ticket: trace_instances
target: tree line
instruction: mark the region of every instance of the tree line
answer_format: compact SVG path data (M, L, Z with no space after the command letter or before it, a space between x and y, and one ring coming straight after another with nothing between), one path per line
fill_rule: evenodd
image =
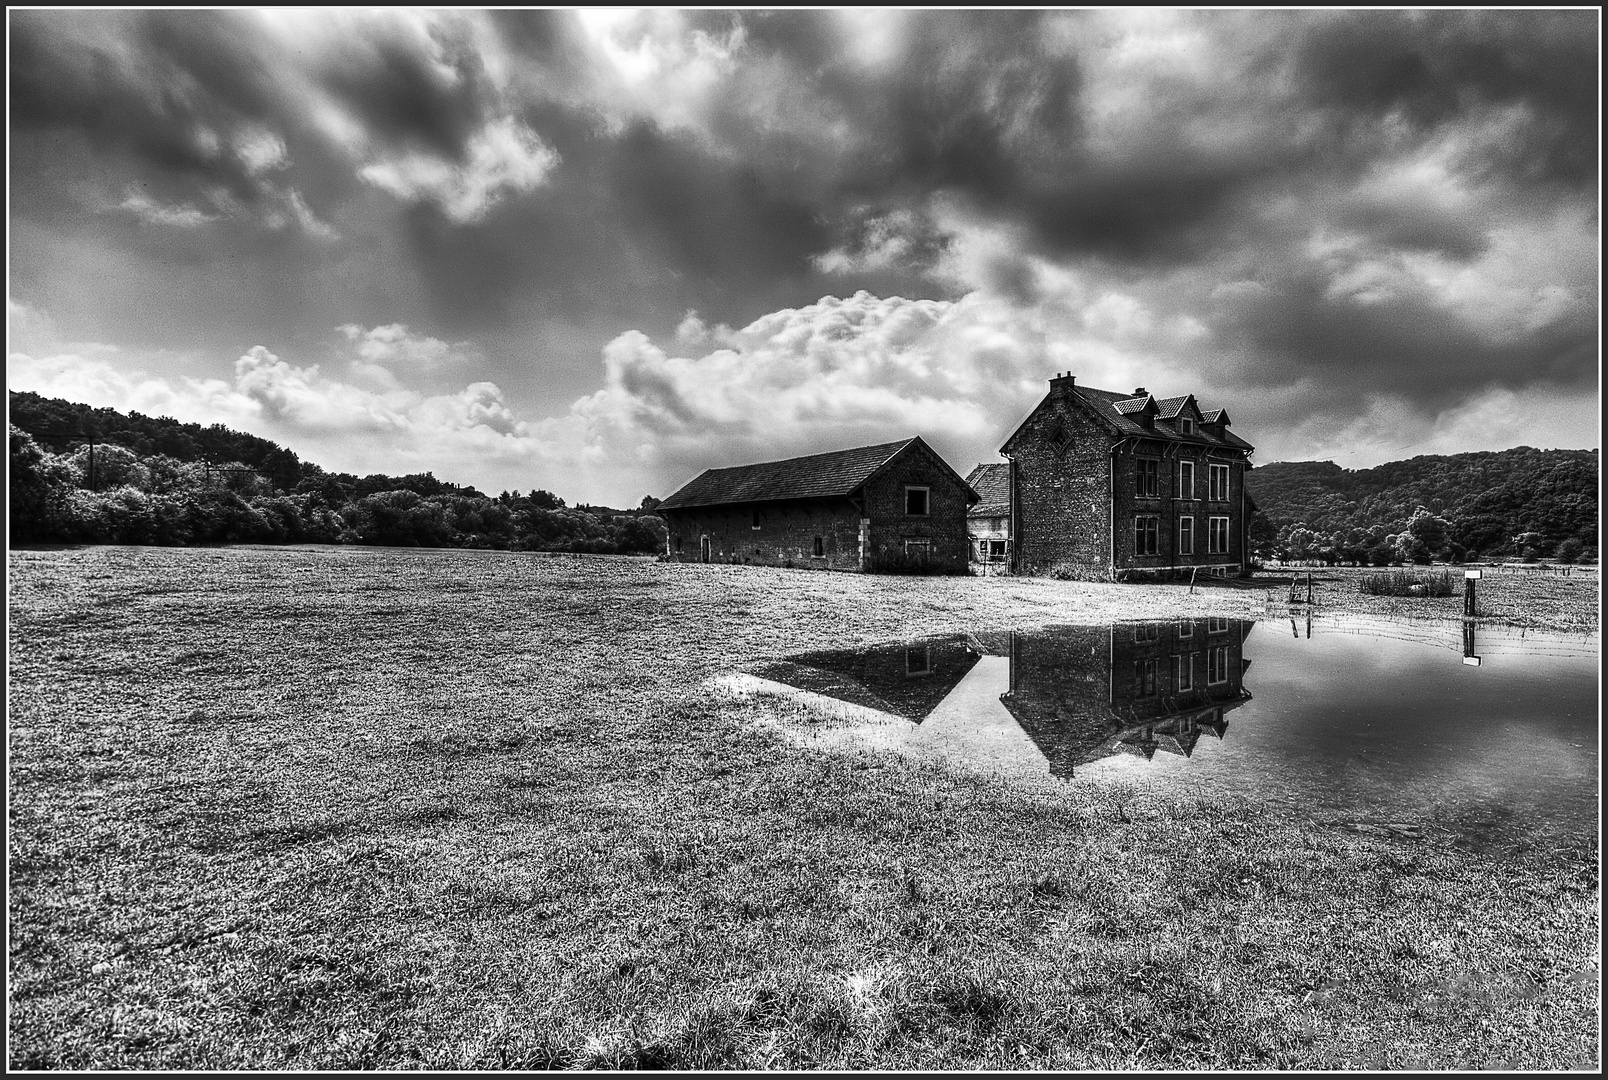
M1264 558L1384 565L1436 560L1458 562L1477 557L1535 561L1546 557L1564 563L1597 560L1599 459L1597 450L1542 450L1523 446L1509 450L1421 456L1362 470L1345 470L1333 462L1275 463L1249 471L1246 486L1258 509L1251 522L1253 552Z
M508 491L492 496L421 473L399 476L329 472L270 441L215 424L208 427L14 392L10 394L8 501L12 542L75 542L167 545L312 542L400 546L489 548L610 554L655 553L664 550L665 523L651 511L659 501L649 497L635 510L568 505L548 490Z

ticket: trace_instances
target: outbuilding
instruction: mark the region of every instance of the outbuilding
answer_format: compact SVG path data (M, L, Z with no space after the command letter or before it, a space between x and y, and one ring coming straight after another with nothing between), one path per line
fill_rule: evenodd
M968 560L967 511L980 497L920 436L901 441L703 472L665 499L656 510L667 524L666 557L673 561L736 563L848 570L945 570L964 574Z

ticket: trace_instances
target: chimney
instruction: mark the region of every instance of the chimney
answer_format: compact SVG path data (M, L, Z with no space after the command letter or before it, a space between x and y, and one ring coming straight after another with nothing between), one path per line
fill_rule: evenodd
M1075 384L1075 377L1071 372L1059 373L1049 381L1051 395L1062 396L1068 393Z
M1134 389L1131 396L1136 397L1146 396L1148 392L1146 388L1141 386Z

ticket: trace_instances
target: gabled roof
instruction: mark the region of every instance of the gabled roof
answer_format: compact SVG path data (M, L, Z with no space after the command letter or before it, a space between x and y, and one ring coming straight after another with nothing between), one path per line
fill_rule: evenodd
M1253 445L1225 430L1220 433L1197 426L1195 433L1187 435L1172 429L1171 425L1155 426L1140 421L1147 415L1174 419L1188 403L1200 411L1193 395L1164 399L1160 402L1147 392L1138 394L1111 392L1077 384L1069 378L1052 380L1052 389L1028 414L1001 445L1002 454L1043 409L1057 399L1061 392L1087 406L1089 412L1113 435L1142 437L1166 441L1178 441L1222 447L1248 453L1254 450ZM1224 409L1201 414L1203 423L1211 423L1220 416L1226 430L1227 415Z
M1178 417L1184 412L1186 405L1193 405L1193 395L1188 394L1178 397L1162 399L1157 402L1159 409L1159 416L1164 419L1172 419ZM1195 410L1198 412L1198 405Z
M1009 463L978 464L965 480L980 495L980 501L968 511L968 517L1002 517L1010 514Z
M688 482L658 505L664 509L849 496L901 453L917 444L942 464L942 459L918 436L905 440L769 462L719 469L708 470ZM967 488L968 502L976 502L976 493Z
M1139 397L1075 384L1069 389L1098 417L1119 434L1166 440L1202 443L1246 451L1254 449L1250 444L1227 431L1220 435L1198 428L1193 435L1184 435L1169 428L1150 428L1139 423L1131 417L1140 411L1146 401L1155 401L1149 394ZM1176 417L1186 402L1193 402L1193 394L1156 401L1157 415L1165 418Z

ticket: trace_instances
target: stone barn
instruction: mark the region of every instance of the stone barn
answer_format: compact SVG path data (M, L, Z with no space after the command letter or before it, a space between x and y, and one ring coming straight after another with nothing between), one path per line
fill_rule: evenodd
M784 460L705 471L664 500L656 510L667 524L666 558L674 561L734 563L848 570L923 568L965 573L968 561L967 510L980 496L919 436L906 440Z
M1247 565L1249 506L1244 479L1254 447L1231 433L1227 410L1201 410L1192 394L1158 400L1141 387L1127 394L1081 386L1070 373L1050 380L1048 393L1000 449L1009 466L1011 571L1035 574L1060 566L1088 578L1107 578L1135 571L1168 574L1241 572Z
M1009 565L1011 516L1009 464L978 464L966 481L980 496L979 502L972 506L968 514L968 530L972 546L971 558L985 573L999 571Z

